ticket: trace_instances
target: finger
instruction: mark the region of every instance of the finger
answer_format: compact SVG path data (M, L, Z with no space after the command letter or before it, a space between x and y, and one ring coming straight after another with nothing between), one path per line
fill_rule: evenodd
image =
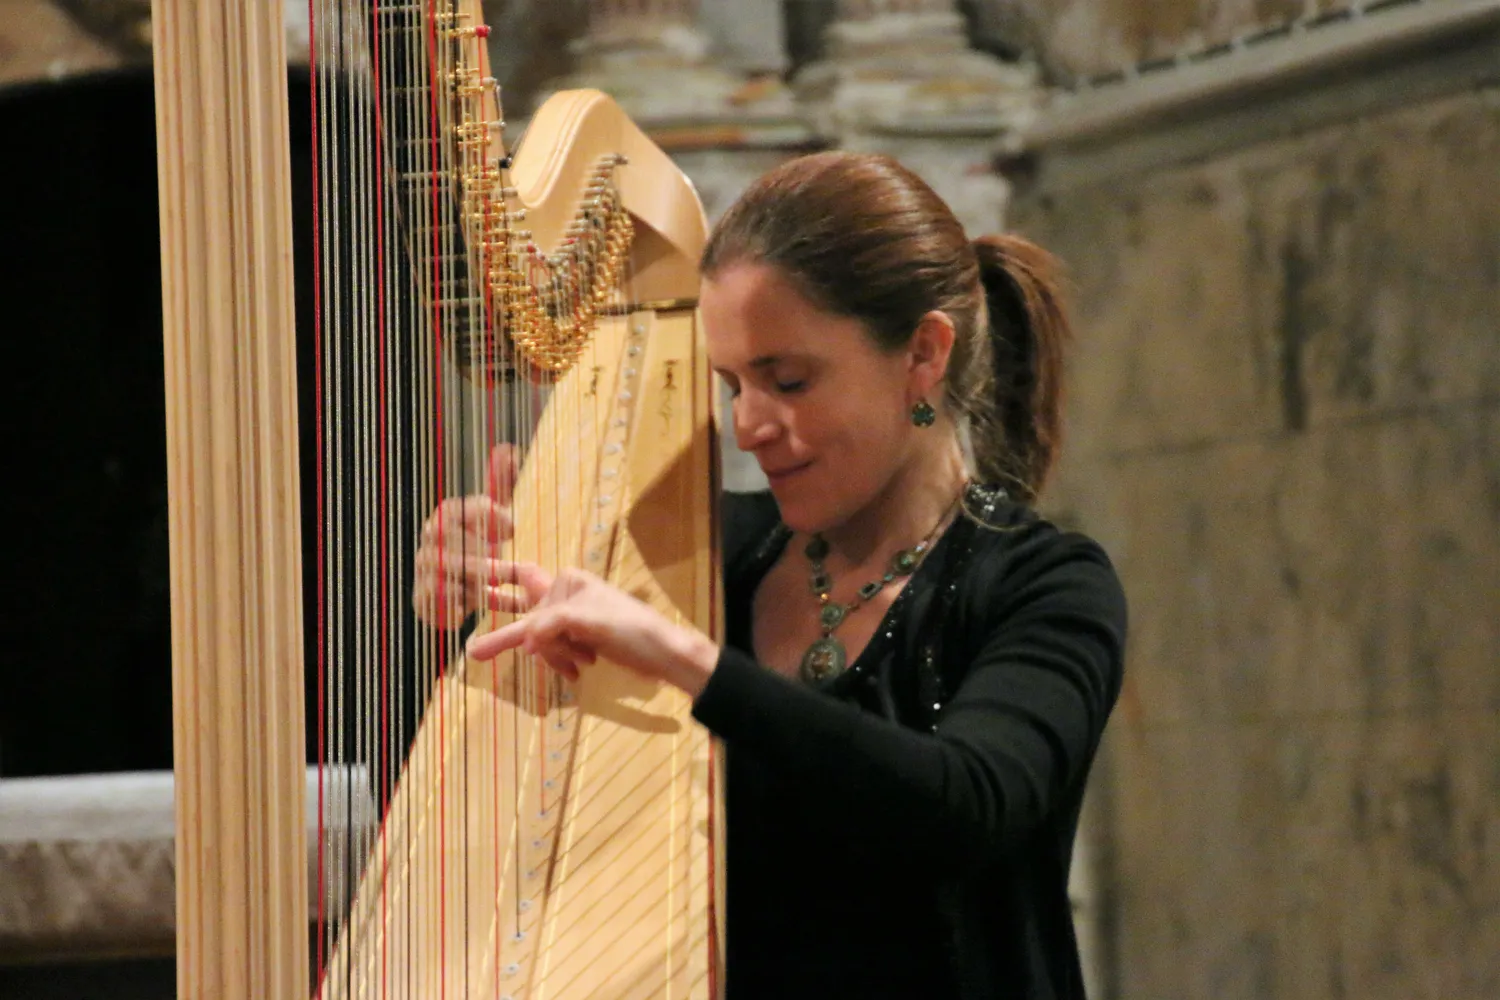
M460 560L420 559L413 574L413 589L417 595L442 593L444 597L463 595L472 603L474 597L479 594L486 581L484 574L473 567L466 573Z
M440 535L445 539L450 535L455 533L455 528L462 526L462 515L468 498L457 497L442 500L424 522L421 535L424 543L436 542Z
M526 595L499 587L485 587L485 605L492 611L517 614L524 613L532 609L534 603Z
M543 660L550 669L571 681L577 681L580 674L578 664L567 658L565 654L557 651L553 651L549 653L540 653L536 654L538 658Z
M457 576L462 574L466 560L463 551L447 546L439 547L434 544L419 548L414 559L415 568L419 574ZM475 561L472 555L468 561Z
M468 611L481 608L516 613L527 611L535 604L534 600L505 581L513 576L508 561L475 559L446 561L440 558L423 557L419 553L417 570L414 580L414 600L420 611L436 607L436 602L441 601L445 611Z
M458 589L445 593L440 601L434 589L420 588L413 593L413 608L418 618L430 626L437 628L450 628L457 627L467 615L464 607L455 598Z
M468 534L478 538L485 544L514 537L514 523L512 515L507 506L488 497L472 497L462 510L464 531Z
M444 501L443 507L432 515L424 526L424 542L435 545L440 528L444 545L451 548L458 547L459 539L469 543L471 548L479 547L512 537L514 530L511 512L486 496L476 495Z
M543 655L551 654L577 662L592 663L596 659L595 642L587 623L580 619L578 609L564 605L550 605L532 613L527 620L529 625L525 642L527 650Z
M523 644L523 649L541 659L551 668L571 680L578 679L580 665L587 665L596 662L596 654L590 649L562 638L546 642L536 642L533 637L528 636L527 642Z
M514 530L513 519L507 507L487 495L475 494L466 496L449 498L441 502L424 523L421 535L424 544L436 543L440 536L446 546L455 539L471 535L487 543L492 539L511 538Z
M421 600L440 600L445 603L458 600L469 592L478 593L478 589L467 586L462 577L452 574L423 573L417 576L414 582L414 596Z
M513 499L518 470L518 459L515 447L506 441L492 447L487 467L487 479L490 495L498 505L509 507Z
M562 570L558 573L552 588L559 596L570 598L599 581L597 577L584 570L574 567L570 567Z
M467 582L477 587L514 584L514 574L511 561L496 559L471 559L466 562L464 576Z
M482 661L491 659L503 652L522 646L529 628L529 620L519 620L488 633L471 637L466 647L468 655L471 659Z
M494 575L489 582L513 584L524 589L528 598L533 604L541 602L553 588L553 576L536 564L509 560L496 560L499 564Z
M449 548L424 547L418 550L414 558L415 573L418 577L433 578L440 576L455 580L463 579L473 583L498 582L513 575L509 560L489 558L472 551L465 553Z
M597 661L597 652L591 648L564 640L560 645L567 655L577 663L591 665Z

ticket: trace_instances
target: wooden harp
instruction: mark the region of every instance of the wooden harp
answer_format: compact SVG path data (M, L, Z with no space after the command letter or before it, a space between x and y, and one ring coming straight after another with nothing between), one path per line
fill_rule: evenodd
M425 518L444 500L483 491L485 458L499 438L520 450L512 541L485 534L483 554L592 570L716 638L721 635L714 394L695 314L704 214L683 174L602 93L564 92L539 109L514 156L505 148L477 0L312 0L317 291L317 405L298 413L284 15L277 1L157 0L153 3L168 407L177 840L178 993L183 999L717 997L722 985L722 843L716 751L683 695L602 663L568 686L524 656L466 663L457 630L431 628L411 616L412 559ZM311 538L302 530L301 478L314 468L321 476ZM319 420L314 455L299 454L298 420ZM319 559L313 593L303 594L303 560ZM356 800L372 804L371 822L360 823Z

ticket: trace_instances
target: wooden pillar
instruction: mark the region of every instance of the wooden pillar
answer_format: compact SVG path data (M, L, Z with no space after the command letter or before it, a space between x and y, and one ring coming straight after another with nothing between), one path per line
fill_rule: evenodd
M299 486L286 55L282 0L155 0L152 17L156 89L166 393L176 819L177 995L184 1000L258 1000L309 996Z

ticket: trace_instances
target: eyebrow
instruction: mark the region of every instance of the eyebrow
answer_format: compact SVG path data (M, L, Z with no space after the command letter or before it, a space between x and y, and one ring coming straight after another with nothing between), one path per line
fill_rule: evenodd
M785 356L779 355L765 355L752 359L749 363L748 367L752 369L764 369L770 367L783 360L786 360ZM726 369L717 367L714 369L722 374L728 371Z
M811 359L807 356L798 354L769 354L754 358L748 363L748 367L753 370L763 370L773 367L778 363L801 360L806 361ZM728 370L720 367L715 367L715 371L722 375L728 374Z

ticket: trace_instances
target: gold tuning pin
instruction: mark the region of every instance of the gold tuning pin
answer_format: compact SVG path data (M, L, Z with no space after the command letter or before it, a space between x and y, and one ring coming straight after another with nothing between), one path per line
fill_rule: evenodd
M454 91L460 96L477 96L497 86L498 82L494 77L477 78L471 83L459 84Z
M463 174L461 180L462 184L465 188L482 187L499 183L500 179L499 169L491 167L472 169Z

